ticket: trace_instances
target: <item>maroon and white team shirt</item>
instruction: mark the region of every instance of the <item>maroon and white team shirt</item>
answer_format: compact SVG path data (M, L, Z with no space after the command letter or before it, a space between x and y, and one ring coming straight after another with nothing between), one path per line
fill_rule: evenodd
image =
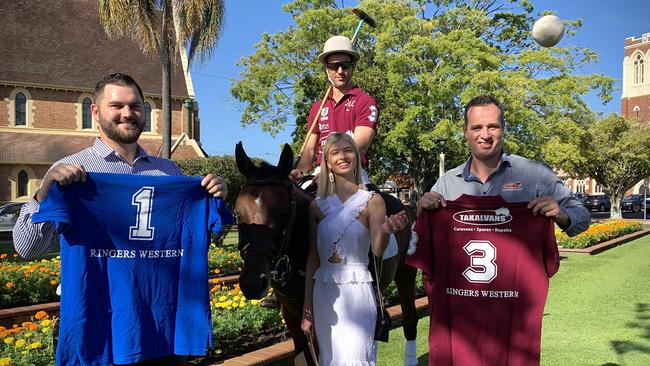
M539 365L542 317L548 290L548 280L559 269L559 256L552 220L533 215L526 203L507 203L499 196L463 196L454 201L447 201L447 207L423 212L416 222L415 230L418 236L417 250L407 258L407 263L424 271L430 311L429 366L466 365Z
M359 87L354 87L344 95L337 104L331 96L328 96L318 119L318 126L315 127L312 134L319 135L316 166L320 164L325 143L330 134L336 132L347 133L353 136L355 128L359 126L365 126L375 129L378 121L378 109L377 104L373 97L364 92ZM308 118L308 129L310 128L315 118L322 101L319 101L313 104ZM367 155L362 156L362 166L366 167L368 163Z

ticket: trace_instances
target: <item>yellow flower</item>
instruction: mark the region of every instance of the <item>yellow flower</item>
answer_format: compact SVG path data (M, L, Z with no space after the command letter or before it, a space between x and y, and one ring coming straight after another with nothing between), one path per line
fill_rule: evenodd
M214 271L215 274L218 274L222 271L218 268L216 268Z
M7 366L11 365L12 361L12 359L8 357L2 357L4 358L0 358L0 366Z
M51 280L50 283L52 285L58 285L58 281L54 280Z
M7 344L12 344L14 342L14 338L12 337L7 337L4 339L4 343Z
M35 349L39 349L43 347L42 343L40 342L34 342L30 344L25 348L30 350Z
M25 346L26 342L24 339L18 339L17 341L16 339L15 346L16 348L20 348L24 346Z
M254 305L258 305L260 302L260 300L251 300L251 304Z
M242 308L246 305L245 301L243 300L239 303L239 307Z
M222 302L226 301L227 297L222 295L222 296L219 297L219 301Z
M42 333L47 334L50 330L50 328L49 327L45 327L41 329Z
M50 325L51 323L52 322L48 319L46 319L42 321L41 324L41 325L46 327Z
M240 300L240 296L234 296L233 299L233 301L239 301Z
M28 332L23 335L25 336L23 337L28 338L33 336L33 333L29 332Z

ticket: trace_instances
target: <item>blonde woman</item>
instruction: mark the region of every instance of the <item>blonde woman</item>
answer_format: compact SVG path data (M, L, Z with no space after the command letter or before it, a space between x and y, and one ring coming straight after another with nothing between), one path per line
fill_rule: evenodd
M368 269L368 252L370 248L375 256L381 256L386 248L389 234L403 228L407 222L406 214L402 212L387 219L384 202L380 196L367 191L362 183L360 154L351 136L341 133L332 133L325 144L317 196L310 206L312 230L306 277L305 300L302 329L309 339L315 334L320 354L319 365L375 365L377 349L374 334L376 315L376 300L371 275Z

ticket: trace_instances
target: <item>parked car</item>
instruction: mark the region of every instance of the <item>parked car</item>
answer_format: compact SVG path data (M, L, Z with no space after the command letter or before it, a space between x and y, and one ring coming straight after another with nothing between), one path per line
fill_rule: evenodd
M579 201L584 204L588 196L586 194L582 193L571 193L571 195L577 199Z
M643 209L644 205L644 195L635 194L624 197L621 203L621 211L630 211L635 213L639 212Z
M13 228L19 216L21 207L26 203L24 202L14 202L1 206L0 207L0 241L12 241L12 236Z
M591 211L596 210L601 212L610 211L611 209L611 203L609 197L605 195L589 195L585 201L584 204L587 209Z

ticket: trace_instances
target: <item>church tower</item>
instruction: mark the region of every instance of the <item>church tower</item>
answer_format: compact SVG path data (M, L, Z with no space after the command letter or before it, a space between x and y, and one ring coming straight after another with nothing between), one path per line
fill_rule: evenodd
M625 39L624 48L623 73L622 85L621 108L621 114L628 118L634 118L646 123L650 123L650 33L644 33L641 38L629 37Z

